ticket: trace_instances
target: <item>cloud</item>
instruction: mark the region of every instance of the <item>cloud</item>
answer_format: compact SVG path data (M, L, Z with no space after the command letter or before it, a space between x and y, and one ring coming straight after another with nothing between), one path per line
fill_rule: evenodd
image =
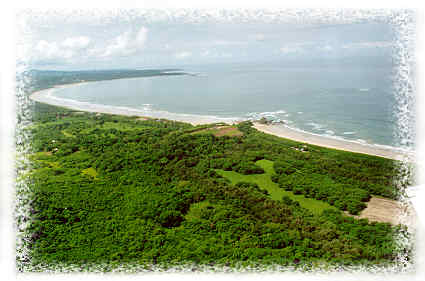
M321 47L321 50L329 52L335 49L331 46L329 45L325 45Z
M36 63L48 64L73 63L84 61L88 58L92 60L96 60L137 54L141 50L145 47L149 30L143 26L138 29L126 31L111 39L101 42L97 42L86 36L74 36L55 41L40 40L33 45L27 45L28 51L23 50L23 54L28 53L27 57L31 62Z
M198 54L200 54L200 56L210 59L226 58L230 58L234 55L228 52L222 52L215 50L204 50Z
M69 61L77 56L81 56L84 51L90 43L90 38L83 36L77 37L69 37L62 41L58 42L51 42L44 40L39 40L31 50L29 53L31 61L41 61L50 63L60 61Z
M142 26L137 32L127 31L113 39L112 43L111 43L105 47L103 52L101 52L100 57L121 56L130 55L135 53L144 47L147 37L148 29Z
M74 49L83 49L87 47L91 41L90 38L84 36L80 36L78 37L74 37L65 39L62 43L62 46L67 48Z
M255 40L258 41L264 41L265 39L265 35L263 34L256 34L255 36Z
M68 59L72 57L74 55L74 51L71 49L62 47L56 42L49 42L44 40L40 40L36 45L33 53L33 57L42 60Z
M35 47L35 51L44 56L42 57L48 58L57 57L60 52L59 53L59 48L56 42L49 42L44 40L40 40L36 45Z
M141 27L137 33L136 41L137 45L143 46L145 44L147 37L148 29L145 27Z
M180 59L184 59L191 56L192 54L191 52L183 51L184 52L179 52L174 55L176 57L174 58Z
M300 48L299 47L289 46L284 46L279 49L279 51L283 54L295 53L300 51Z

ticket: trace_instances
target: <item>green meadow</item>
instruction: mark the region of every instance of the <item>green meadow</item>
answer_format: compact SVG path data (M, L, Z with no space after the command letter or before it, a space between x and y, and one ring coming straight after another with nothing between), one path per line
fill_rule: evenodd
M219 169L215 169L218 174L231 181L232 184L235 184L239 182L243 182L256 183L261 189L267 190L273 200L281 200L283 196L287 196L294 201L299 202L300 206L309 210L315 214L320 214L323 210L328 209L332 209L336 210L336 208L324 202L306 197L302 195L296 195L291 191L286 191L278 186L279 185L271 180L271 175L275 174L273 166L273 161L263 159L256 162L256 166L257 165L264 169L265 173L261 174L244 175L234 171L226 171Z

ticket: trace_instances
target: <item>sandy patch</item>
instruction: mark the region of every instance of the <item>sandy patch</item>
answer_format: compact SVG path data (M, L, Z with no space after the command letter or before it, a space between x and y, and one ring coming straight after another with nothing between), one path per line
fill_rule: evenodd
M360 215L352 217L361 219L362 218L366 218L370 221L390 223L391 225L403 224L413 228L416 221L416 213L411 204L404 204L394 200L376 197L372 197L368 203L367 201L367 207L362 211Z

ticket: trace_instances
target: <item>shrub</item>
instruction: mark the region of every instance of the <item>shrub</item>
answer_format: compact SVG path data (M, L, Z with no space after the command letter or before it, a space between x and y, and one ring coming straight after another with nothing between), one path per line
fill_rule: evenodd
M180 225L183 220L183 217L181 212L174 210L170 210L172 211L165 210L167 211L162 212L160 216L159 215L159 220L162 226L167 228L176 227Z
M236 166L234 170L240 173L245 175L254 174L260 174L264 173L264 169L258 166L253 163L247 162L241 162Z

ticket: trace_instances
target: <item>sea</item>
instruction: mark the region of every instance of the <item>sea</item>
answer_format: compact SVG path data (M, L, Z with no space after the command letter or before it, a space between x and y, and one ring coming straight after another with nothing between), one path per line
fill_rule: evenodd
M235 63L192 66L186 66L175 71L186 74L111 80L85 83L56 89L53 95L58 98L93 104L134 109L152 116L157 112L167 112L174 115L213 116L219 121L240 120L254 120L264 117L280 126L284 126L310 133L367 144L395 147L401 142L396 137L396 117L394 113L397 106L393 88L392 68L388 66L338 64L330 65L299 65L280 63L262 63L240 64Z

